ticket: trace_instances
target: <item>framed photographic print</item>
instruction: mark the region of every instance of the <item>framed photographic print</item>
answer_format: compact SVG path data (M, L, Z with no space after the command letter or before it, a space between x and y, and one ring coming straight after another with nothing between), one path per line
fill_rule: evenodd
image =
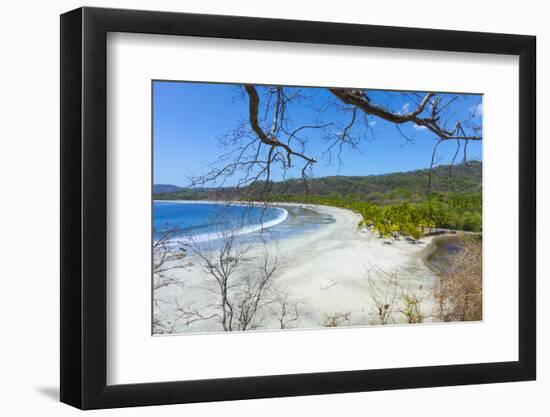
M535 185L535 38L529 36L82 7L61 16L61 401L85 409L533 380L536 374L535 259L536 232Z

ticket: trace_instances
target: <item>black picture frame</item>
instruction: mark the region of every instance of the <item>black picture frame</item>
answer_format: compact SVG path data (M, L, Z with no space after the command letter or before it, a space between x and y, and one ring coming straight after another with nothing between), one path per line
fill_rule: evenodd
M61 401L82 409L90 409L336 393L534 380L536 376L536 94L536 38L531 36L286 20L83 7L61 15L61 358ZM506 362L264 376L107 386L107 276L106 272L107 244L107 180L106 42L108 32L120 32L363 46L515 55L519 57L519 294L519 361Z

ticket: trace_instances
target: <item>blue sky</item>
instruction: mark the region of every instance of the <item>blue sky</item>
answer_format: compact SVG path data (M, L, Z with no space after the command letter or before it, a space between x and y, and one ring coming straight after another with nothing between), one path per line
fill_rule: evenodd
M220 146L218 139L233 129L248 116L248 101L239 85L157 81L153 82L153 125L154 183L161 184L188 185L190 177L206 173L210 164L227 151ZM320 159L311 172L316 177L332 175L366 175L411 170L428 167L436 139L435 135L426 129L420 129L411 123L402 124L399 131L394 124L373 116L368 116L355 126L353 132L363 138L356 149L343 148L340 158L342 165L334 157L330 163L328 157L321 158L329 143L321 131L315 128L307 133L306 153ZM304 88L299 91L307 96L302 102L291 105L287 111L295 126L330 121L336 130L348 124L351 117L350 112L341 110L329 92L324 89ZM379 103L393 110L404 112L414 110L416 95L387 91L370 91L369 96L373 102ZM481 116L481 95L461 95L449 108L447 113L450 122L474 114L479 124ZM451 162L457 146L454 142L441 144L438 148L436 161L440 164ZM482 160L481 142L469 142L468 147L468 158ZM299 176L299 170L291 171L288 176ZM277 180L283 178L275 174L272 179ZM232 179L225 184L231 185Z

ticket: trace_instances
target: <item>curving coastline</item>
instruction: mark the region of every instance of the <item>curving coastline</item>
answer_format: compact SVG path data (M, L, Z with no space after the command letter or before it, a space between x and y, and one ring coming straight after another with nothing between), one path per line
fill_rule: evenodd
M274 205L269 208L280 212L279 216L274 219L266 221L259 220L259 222L245 226L233 231L233 234L237 236L249 234L259 231L268 229L279 224L284 222L288 217L289 212L285 209ZM212 232L194 235L189 237L178 237L171 239L171 245L187 244L194 242L202 242L219 239L223 237L224 231L218 231L216 232ZM222 205L240 207L246 207L251 206L255 207L260 205L256 203L247 204L239 202L223 202L204 200L199 200L195 201L191 200L154 200L154 203L185 204L203 204Z
M368 271L375 267L389 274L395 274L403 288L418 292L427 300L437 279L437 273L425 263L424 258L432 245L434 237L423 238L421 244L412 244L404 240L392 241L381 239L371 232L357 229L360 216L350 210L326 206L309 206L320 214L330 216L335 220L303 234L272 242L265 246L256 245L249 253L251 262L267 249L281 260L281 266L277 273L276 284L295 299L304 300L304 309L308 312L299 318L296 328L317 328L328 314L349 313L351 318L349 325L369 325L372 321L373 308L369 287ZM209 293L199 290L206 277L198 259L191 255L186 259L188 267L173 270L174 278L184 283L186 289L180 296L182 302L190 302L195 308L215 302ZM191 333L213 330L207 322L198 322L177 331ZM305 205L288 203L277 203L273 205L284 209ZM277 327L272 323L266 323L267 328ZM164 296L173 298L173 293L167 292ZM160 300L164 294L159 293Z

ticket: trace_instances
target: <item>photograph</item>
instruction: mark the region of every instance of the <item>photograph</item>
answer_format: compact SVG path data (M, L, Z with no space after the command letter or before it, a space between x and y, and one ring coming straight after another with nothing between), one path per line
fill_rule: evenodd
M466 0L445 7L437 0L369 2L210 0L190 1L102 0L49 2L33 0L3 3L2 38L2 172L3 295L2 390L0 416L80 416L93 409L92 417L182 417L353 417L367 414L382 417L544 416L549 408L550 360L543 360L550 343L550 310L543 304L550 295L550 263L545 261L550 245L550 163L549 127L540 111L550 93L550 82L540 83L550 69L550 23L541 1L495 3Z
M483 321L482 214L482 181L483 95L475 92L440 92L387 90L360 88L264 85L152 80L152 279L151 326L153 335L399 325Z

